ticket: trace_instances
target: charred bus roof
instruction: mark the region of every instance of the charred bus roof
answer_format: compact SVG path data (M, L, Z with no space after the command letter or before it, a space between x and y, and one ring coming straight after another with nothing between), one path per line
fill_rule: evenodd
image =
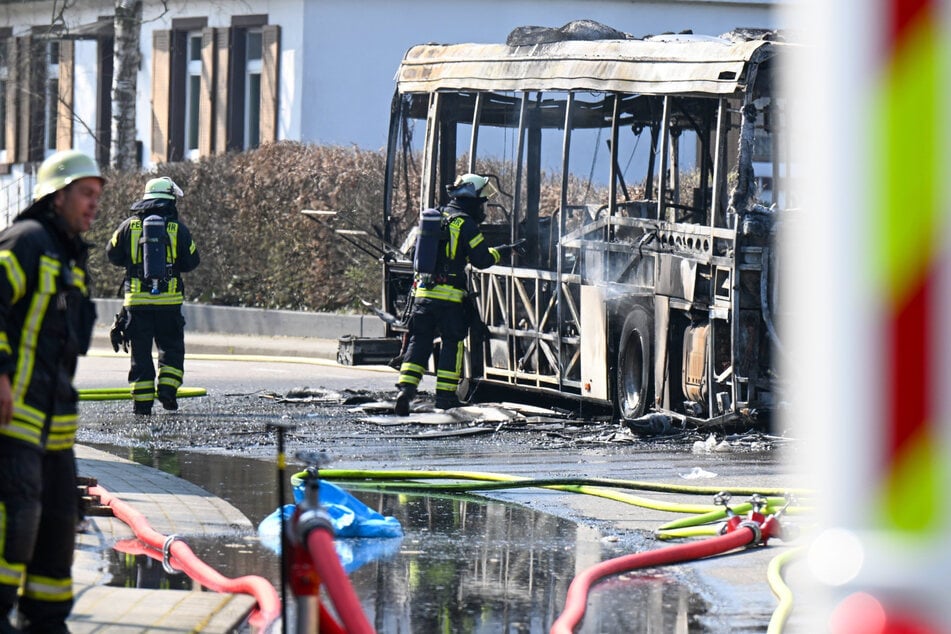
M567 91L584 90L639 94L730 95L745 89L748 68L751 63L759 64L775 55L777 47L788 46L762 37L753 39L686 35L673 35L634 39L571 40L519 45L501 44L425 44L412 47L406 54L396 75L398 93L429 93L439 91Z

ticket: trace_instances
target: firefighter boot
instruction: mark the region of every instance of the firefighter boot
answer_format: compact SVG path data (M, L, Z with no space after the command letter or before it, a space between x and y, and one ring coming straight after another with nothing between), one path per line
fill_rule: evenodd
M409 409L410 403L416 394L416 390L415 386L404 384L398 385L399 393L396 400L395 409L396 416L407 416L409 413Z
M175 391L167 391L160 389L157 393L157 397L164 409L173 411L178 409L178 405Z
M445 410L460 407L462 404L457 397L455 392L443 391L440 390L436 392L435 407L437 409Z
M12 634L20 631L11 623L10 618L13 614L13 607L17 599L17 586L0 585L0 634Z
M152 401L134 401L134 414L148 416L152 414Z

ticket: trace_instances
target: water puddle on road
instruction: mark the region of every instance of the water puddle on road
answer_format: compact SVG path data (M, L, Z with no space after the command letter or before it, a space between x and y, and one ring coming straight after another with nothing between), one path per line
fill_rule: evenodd
M559 615L573 577L593 564L640 549L636 544L605 541L595 529L526 507L475 496L412 495L354 491L354 495L373 509L400 520L405 536L395 540L347 540L338 553L353 556L346 568L370 622L382 634L399 632L508 633L546 633ZM702 599L690 593L671 571L655 569L608 578L592 590L584 622L575 632L705 632L701 620L707 609ZM97 444L96 448L157 468L187 480L232 503L256 525L278 507L277 472L274 463L235 456L147 450ZM280 559L253 534L227 536L220 539L187 539L188 546L209 565L230 578L253 573L267 578L280 590ZM190 589L194 584L186 576L166 574L160 559L112 551L110 570L114 586ZM294 627L293 596L288 599L289 626ZM383 545L367 544L374 541L389 542ZM655 547L644 541L640 548Z

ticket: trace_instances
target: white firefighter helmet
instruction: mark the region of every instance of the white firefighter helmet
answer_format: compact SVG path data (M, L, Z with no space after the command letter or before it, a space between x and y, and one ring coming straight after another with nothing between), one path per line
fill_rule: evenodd
M149 180L146 185L144 198L145 200L154 199L163 199L176 200L177 197L183 196L183 190L170 178L165 176Z
M469 173L457 177L453 184L447 188L449 196L455 198L481 198L490 199L496 196L498 192L497 188L492 184L488 177L481 176L477 174Z
M89 156L77 150L63 150L55 153L45 160L38 169L36 183L33 194L33 202L37 201L68 186L73 182L84 178L95 177L104 183L98 164Z

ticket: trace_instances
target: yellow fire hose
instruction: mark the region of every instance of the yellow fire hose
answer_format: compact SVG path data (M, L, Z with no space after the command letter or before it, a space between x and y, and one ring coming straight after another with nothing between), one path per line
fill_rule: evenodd
M131 393L131 388L127 387L111 387L107 388L86 388L78 390L79 398L80 401L127 400L132 398ZM177 392L177 398L184 398L204 396L208 393L205 388L195 387L180 387Z

